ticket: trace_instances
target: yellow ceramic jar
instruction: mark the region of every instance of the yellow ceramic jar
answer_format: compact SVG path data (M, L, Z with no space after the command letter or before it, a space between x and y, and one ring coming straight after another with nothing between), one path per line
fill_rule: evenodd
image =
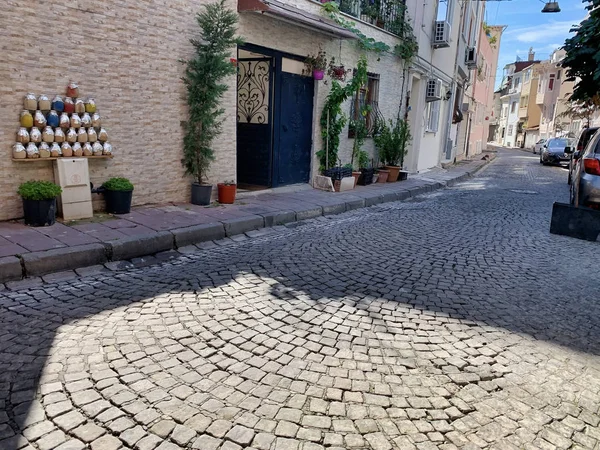
M20 124L22 127L29 128L33 127L33 117L31 113L27 110L23 110L21 113L20 118Z

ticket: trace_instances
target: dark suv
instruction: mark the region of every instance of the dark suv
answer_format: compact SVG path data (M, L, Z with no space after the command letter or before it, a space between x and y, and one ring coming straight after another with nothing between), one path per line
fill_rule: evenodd
M591 127L589 128L584 128L580 133L576 141L576 148L572 149L573 153L571 153L569 163L568 184L571 184L572 180L573 172L575 165L577 161L581 156L588 143L596 133L599 127Z

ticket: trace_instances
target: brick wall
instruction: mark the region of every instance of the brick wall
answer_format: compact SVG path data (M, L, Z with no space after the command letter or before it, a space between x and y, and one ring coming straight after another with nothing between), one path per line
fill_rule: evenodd
M137 0L72 1L36 2L35 6L10 0L3 5L0 65L0 145L0 221L22 216L21 204L16 189L21 182L32 179L53 179L52 162L17 163L10 160L24 95L28 92L50 95L63 94L70 79L79 82L81 97L94 97L116 156L111 160L89 161L91 181L97 186L111 176L126 176L135 184L134 205L188 201L190 179L185 177L180 162L182 154L182 136L181 121L185 119L184 87L180 80L184 68L177 60L188 58L192 49L188 40L199 32L194 16L205 2L198 0ZM351 68L358 60L359 52L354 44L335 39L279 21L247 13L240 16L239 32L247 42L301 55L315 52L319 44ZM236 104L235 77L229 79L230 88L222 101L226 111L223 133L214 143L216 159L211 168L210 182L235 179L236 163ZM380 108L386 117L394 117L400 102L401 68L399 59L384 54L377 62L377 56L369 56L369 71L380 74ZM313 139L314 151L320 149L321 140L318 119L329 86L319 82L316 91L315 125ZM393 46L395 38L368 25L359 24L360 28ZM342 135L341 154L343 162L348 162L353 142ZM307 0L295 0L288 2L318 14L320 6ZM102 208L99 196L95 196L95 209ZM373 144L369 139L365 147L372 152ZM237 3L230 1L230 7L235 8Z

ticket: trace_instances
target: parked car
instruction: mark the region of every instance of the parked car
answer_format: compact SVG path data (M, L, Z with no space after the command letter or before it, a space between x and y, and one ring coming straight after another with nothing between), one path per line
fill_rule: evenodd
M573 140L565 138L552 138L547 141L540 155L540 163L545 165L548 164L559 164L569 162L570 158L570 154L565 152L565 147L573 147Z
M574 165L570 190L570 199L571 203L594 208L600 208L600 133L596 133L585 148L582 153L580 158L574 160Z
M532 148L534 154L539 153L541 154L544 144L548 141L545 139L541 139L533 145Z
M596 133L599 127L591 127L589 128L584 128L580 133L578 137L575 142L577 143L576 147L573 152L570 156L569 165L568 184L571 184L573 170L575 161L580 158L581 154L585 149L588 143Z

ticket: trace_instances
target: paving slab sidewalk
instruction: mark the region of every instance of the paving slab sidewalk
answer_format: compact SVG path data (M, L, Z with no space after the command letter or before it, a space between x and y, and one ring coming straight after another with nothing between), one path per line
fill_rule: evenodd
M49 227L32 228L17 222L0 222L0 283L30 278L29 282L36 282L35 277L57 272L71 271L92 266L105 265L110 268L125 267L126 263L120 261L143 257L203 242L217 240L263 228L347 211L386 202L402 200L448 186L463 180L488 163L479 154L476 160L464 161L445 170L437 170L409 177L406 181L394 183L379 183L368 186L358 186L352 191L337 193L308 189L281 193L273 192L246 195L234 204L205 207L188 204L139 207L133 208L130 214L116 216L104 221L79 223L71 225L59 223ZM490 161L496 155L490 153Z

